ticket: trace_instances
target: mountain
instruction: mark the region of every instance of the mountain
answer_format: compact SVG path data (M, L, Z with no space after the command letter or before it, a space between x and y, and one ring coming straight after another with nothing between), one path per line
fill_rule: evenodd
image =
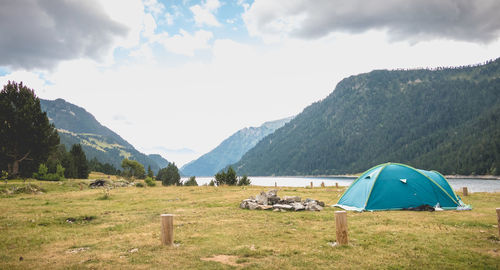
M294 117L288 117L288 118L267 122L258 127L251 127L242 129L238 131L225 140L213 150L205 154L199 158L183 166L181 170L184 175L193 176L212 176L227 166L236 162L250 149L256 145L261 139L270 134L290 121Z
M151 166L152 171L157 172L164 163L169 162L156 156L150 157L136 150L133 146L107 127L103 126L97 121L93 115L89 113L84 109L73 104L69 103L62 99L50 100L46 100L40 99L41 109L46 112L50 122L56 126L62 143L69 150L73 144L80 143L88 159L96 158L102 163L110 163L120 170L121 166L121 162L124 158L135 159L146 167Z
M151 154L147 156L152 160L155 161L159 168L166 168L169 163L169 161L163 158L161 155L157 154ZM147 167L146 168L147 170Z
M377 164L388 162L406 163L418 168L436 170L446 174L500 174L500 58L482 65L453 68L410 70L378 70L343 79L328 97L307 107L288 124L265 138L243 156L234 166L239 174L262 175L310 175L355 173L364 171Z

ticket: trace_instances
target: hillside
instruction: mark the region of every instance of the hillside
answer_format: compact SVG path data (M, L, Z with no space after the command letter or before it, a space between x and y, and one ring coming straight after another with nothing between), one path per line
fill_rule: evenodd
M183 166L181 170L184 175L193 176L212 176L227 166L236 162L250 149L256 145L261 139L270 134L290 121L293 117L288 117L288 118L267 122L258 127L251 127L242 129L238 131L225 140L213 150L205 154L199 158Z
M343 79L327 98L311 105L289 123L261 141L234 165L239 174L262 175L309 175L355 173L363 171L377 164L390 161L406 163L422 169L434 169L446 174L500 174L500 58L484 65L432 70L378 70Z
M69 150L73 144L80 143L88 159L96 158L102 163L109 163L113 165L118 169L121 169L121 162L124 158L135 159L146 167L151 166L152 171L157 172L163 164L169 162L159 157L150 157L138 151L130 144L113 131L99 123L92 114L89 113L84 109L73 104L69 103L62 99L58 99L53 101L40 99L41 109L46 112L50 122L56 126L62 143Z

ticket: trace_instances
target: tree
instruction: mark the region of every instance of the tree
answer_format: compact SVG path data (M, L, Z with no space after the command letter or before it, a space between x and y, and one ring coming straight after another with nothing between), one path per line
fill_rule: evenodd
M71 149L70 152L72 159L72 161L76 169L76 178L83 179L87 179L89 174L89 170L88 163L86 156L80 144L74 144Z
M130 178L135 177L135 178L144 179L145 177L145 173L144 166L140 163L139 162L134 160L124 159L121 165L124 170L123 175Z
M179 171L175 163L169 163L167 167L159 170L156 179L162 181L162 185L166 186L171 185L181 185Z
M243 176L239 178L237 185L240 186L246 186L251 184L251 182L247 175L243 175Z
M226 172L223 170L222 170L218 173L215 176L215 183L218 185L216 186L227 185L236 185L237 183L237 178L235 170L230 166L227 170L227 172Z
M119 175L119 170L116 169L112 164L108 163L102 163L94 157L93 159L88 162L89 166L89 171L93 171L100 172L110 175Z
M153 178L154 176L154 174L152 170L151 171L151 167L152 166L148 165L147 174L148 177Z
M194 176L192 176L182 185L187 186L198 186L198 184L196 180L196 177Z
M53 124L49 123L46 113L41 111L40 101L35 95L33 90L19 83L9 81L0 92L0 169L6 169L10 177L15 177L20 174L23 176L31 176L37 169L39 164L44 163L47 159L49 155L59 143L59 137Z

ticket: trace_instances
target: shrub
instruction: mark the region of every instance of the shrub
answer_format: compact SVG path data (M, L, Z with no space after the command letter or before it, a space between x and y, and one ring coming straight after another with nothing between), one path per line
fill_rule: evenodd
M38 172L33 174L33 177L38 180L44 180L55 181L64 180L64 171L65 171L64 167L60 164L57 165L55 173L48 173L48 167L44 164L40 164L39 167Z
M156 184L154 180L152 180L154 179L150 177L146 177L144 181L147 186L151 187L156 186Z
M144 184L140 182L138 182L134 185L137 187L142 187L140 188L144 187Z
M184 184L184 186L198 186L198 184L196 180L195 176L191 176Z
M215 186L215 183L213 179L209 182L209 186Z

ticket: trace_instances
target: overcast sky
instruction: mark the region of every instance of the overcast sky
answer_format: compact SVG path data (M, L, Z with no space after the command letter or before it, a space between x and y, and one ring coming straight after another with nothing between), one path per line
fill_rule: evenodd
M500 57L500 0L369 0L233 0L141 0L0 0L0 84L5 85L8 80L22 81L44 99L62 98L86 109L102 124L115 131L139 150L148 153L159 153L169 160L182 165L214 148L223 140L239 129L298 114L307 106L326 97L342 78L376 69L435 67L475 64Z

